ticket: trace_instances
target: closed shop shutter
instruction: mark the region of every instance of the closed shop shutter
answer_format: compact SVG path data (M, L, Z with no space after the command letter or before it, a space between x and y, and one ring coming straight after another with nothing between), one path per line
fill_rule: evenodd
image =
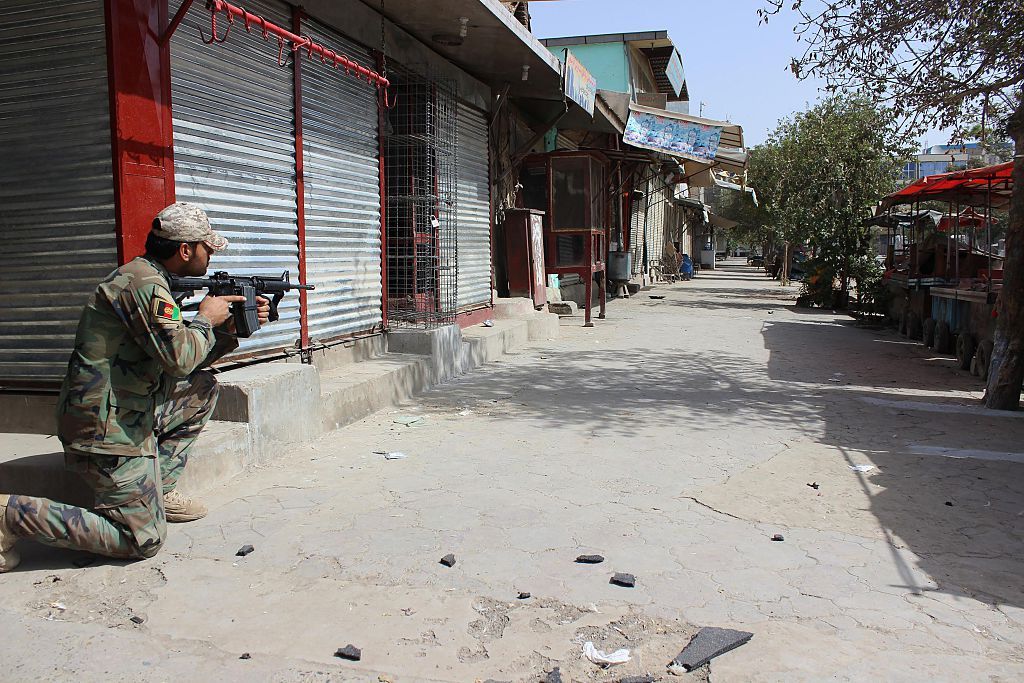
M307 295L309 337L321 340L371 329L381 324L381 243L377 90L372 86L314 60L303 60L301 73L305 194L306 264L308 282L317 287ZM304 34L368 68L374 68L369 52L316 21L303 22Z
M647 241L648 269L649 273L661 268L664 252L665 234L667 218L666 209L666 185L660 179L656 179L651 185L651 198L648 210Z
M64 376L82 307L97 284L117 266L104 13L103 0L56 2L52 0L5 0L0 5L0 142L5 162L0 165L0 317L0 380L52 384Z
M488 131L484 115L476 110L460 103L458 108L457 197L457 254L458 276L457 305L460 310L491 304L491 233Z
M213 226L231 241L229 249L213 257L210 268L245 275L261 273L278 275L287 269L294 281L298 274L297 207L295 177L292 66L282 67L277 64L278 46L276 40L262 41L259 29L247 34L237 20L229 38L224 44L204 45L197 34L201 25L209 33L209 14L194 8L173 35L171 43L171 67L176 199L198 203L209 213ZM252 353L293 346L300 335L299 297L295 291L286 295L279 308L281 319L241 343L240 353ZM248 10L282 26L291 26L291 12L286 4L270 0L246 0ZM176 12L181 0L170 0L170 13Z
M632 206L631 227L630 248L632 252L632 276L639 276L644 270L644 247L645 233L650 227L645 225L645 221L648 204L652 201L647 194L650 188L650 182L640 185L636 188L646 193L643 198L634 199Z

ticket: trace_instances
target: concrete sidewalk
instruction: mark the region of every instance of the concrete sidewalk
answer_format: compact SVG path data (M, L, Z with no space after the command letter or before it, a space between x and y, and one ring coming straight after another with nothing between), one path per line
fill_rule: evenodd
M167 549L153 560L126 565L100 561L82 570L72 566L73 555L24 544L25 569L0 578L0 617L8 626L4 657L10 679L144 680L305 681L536 681L557 665L566 681L614 681L644 672L669 679L665 666L701 625L752 630L754 640L682 679L723 681L1024 680L1024 590L1020 587L1024 464L977 455L1020 453L1024 421L973 409L983 387L948 360L891 333L858 329L844 316L789 307L796 293L733 261L714 273L611 303L607 320L590 330L564 320L559 342L534 343L408 402L296 447L207 494L209 518L172 528ZM631 662L604 671L581 656L587 640L603 650L630 649ZM350 642L363 650L361 662L343 662L331 654ZM636 574L635 589L609 584L613 571ZM602 553L603 565L576 565L580 553ZM377 451L403 451L406 459L386 460ZM257 549L243 559L233 553L245 543ZM437 563L448 552L458 559L451 569Z

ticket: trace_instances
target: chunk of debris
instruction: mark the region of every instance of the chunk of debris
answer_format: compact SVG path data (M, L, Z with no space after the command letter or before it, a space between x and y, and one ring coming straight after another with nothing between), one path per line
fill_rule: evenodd
M610 583L625 587L635 587L636 579L634 575L627 573L616 573L610 578Z
M333 656L351 661L361 661L361 650L353 645L349 644L344 647L337 649Z
M556 667L551 671L546 673L542 679L540 683L563 683L563 679L560 671L560 667Z
M518 599L523 600L531 598L531 593L529 592L521 591L519 592L518 593Z
M145 618L139 615L134 615L130 617L130 621L131 621L136 624L142 624L145 622Z
M712 659L749 642L753 635L749 632L712 627L706 627L701 629L690 641L684 649L670 662L670 666L682 666L687 672L702 666Z
M814 483L808 483L807 486L813 489L817 490L821 487L820 486L817 482L812 482Z
M945 504L946 506L950 506L950 507L954 506L954 503L951 501L946 501Z
M777 542L781 542L785 540L783 535L781 534L774 534L771 538L771 540Z
M236 551L236 556L244 557L251 553L255 551L254 546L248 544L244 545Z
M655 683L656 680L655 677L648 675L639 675L635 676L631 676L620 679L619 683Z
M50 608L55 609L61 611L66 611L67 607L64 603L60 602L50 602Z
M854 466L849 466L851 470L861 473L865 473L869 472L874 469L875 469L875 465L856 465Z
M241 660L247 660L251 659L251 654L247 652L242 654L239 658Z
M661 300L665 299L665 295L649 295L649 298L655 300Z
M448 554L441 558L440 563L445 566L450 568L456 564L456 559L454 554Z
M605 560L604 556L596 554L585 554L577 557L575 561L578 563L589 564L597 564L601 563Z
M490 319L487 319L482 323L484 327L490 328L494 326L494 321Z

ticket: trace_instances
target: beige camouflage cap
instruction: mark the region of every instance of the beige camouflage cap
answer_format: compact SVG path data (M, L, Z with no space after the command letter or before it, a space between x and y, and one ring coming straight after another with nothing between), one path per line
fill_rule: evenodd
M156 236L175 241L184 242L203 242L215 251L221 251L228 247L227 239L215 232L210 225L209 219L205 211L195 204L184 202L177 202L167 207L157 214L155 224L152 231Z

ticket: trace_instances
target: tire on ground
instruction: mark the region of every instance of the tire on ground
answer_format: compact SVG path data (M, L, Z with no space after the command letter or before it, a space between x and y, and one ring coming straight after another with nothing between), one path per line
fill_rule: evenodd
M968 332L962 332L957 336L956 343L956 353L957 365L961 370L970 371L972 367L972 361L975 351L975 344L973 336Z
M985 340L979 344L976 354L978 373L978 377L983 381L987 382L993 347L993 342L990 340Z
M932 318L929 317L924 320L922 327L922 339L925 346L929 348L933 348L935 343L936 321Z
M944 354L949 354L953 348L953 340L951 330L949 324L944 321L940 321L936 324L935 331L934 345L933 347L936 352Z

